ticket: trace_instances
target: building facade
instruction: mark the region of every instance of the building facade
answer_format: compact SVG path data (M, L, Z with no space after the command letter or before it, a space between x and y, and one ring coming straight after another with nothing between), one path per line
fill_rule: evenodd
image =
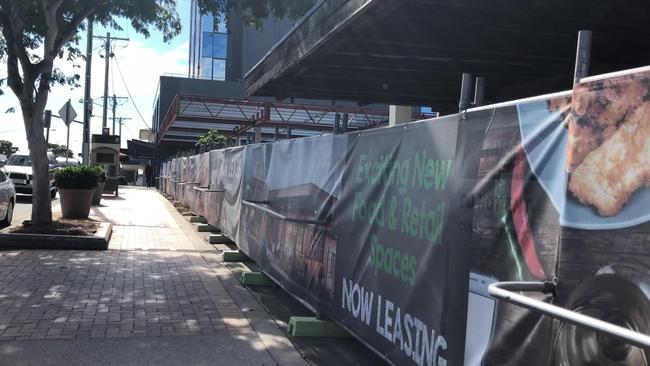
M270 17L264 20L263 28L259 29L246 25L240 12L234 11L227 15L201 14L196 1L192 1L190 16L190 43L188 59L188 75L183 77L165 75L160 77L153 108L152 123L152 140L156 145L156 165L174 155L193 150L198 137L214 128L237 143L268 141L279 136L283 138L302 137L331 132L336 118L349 117L349 129L363 129L383 123L388 109L384 106L362 106L353 102L322 100L295 99L288 95L286 99L246 97L243 78L295 25L295 21ZM245 128L252 123L257 124L253 127Z
M242 80L244 74L251 68L287 33L293 28L294 22L288 19L275 19L271 17L265 20L263 29L259 30L244 24L241 13L234 11L226 17L224 14L201 13L196 1L192 1L190 16L190 44L188 77L212 80Z

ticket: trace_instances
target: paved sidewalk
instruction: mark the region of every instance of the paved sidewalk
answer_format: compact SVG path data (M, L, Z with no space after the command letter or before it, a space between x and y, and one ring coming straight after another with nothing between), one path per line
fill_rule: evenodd
M166 365L221 364L238 365L305 364L293 346L249 293L237 283L232 274L219 259L218 252L202 240L165 199L154 190L121 187L120 198L104 198L102 207L93 208L92 217L113 223L114 229L108 251L0 251L0 364L77 364L138 365L147 364Z

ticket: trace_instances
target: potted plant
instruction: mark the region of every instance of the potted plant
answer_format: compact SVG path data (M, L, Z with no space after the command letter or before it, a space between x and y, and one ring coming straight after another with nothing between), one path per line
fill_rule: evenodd
M98 176L94 167L86 165L79 165L77 166L71 166L56 170L54 173L54 183L59 191L62 214L63 218L88 218L93 197L98 181Z
M95 188L93 197L92 201L92 205L99 205L101 202L103 192L106 181L106 173L102 165L97 165L93 166L93 167L97 176L98 180L97 186Z

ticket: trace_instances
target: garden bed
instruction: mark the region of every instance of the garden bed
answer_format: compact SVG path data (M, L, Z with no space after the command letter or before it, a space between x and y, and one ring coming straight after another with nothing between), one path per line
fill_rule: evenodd
M32 234L62 235L83 236L91 236L96 233L100 223L96 221L87 219L60 219L52 222L52 224L45 226L32 226L29 221L25 221L22 226L15 227L9 230L9 233Z
M100 222L92 220L82 220L60 219L50 225L42 227L34 227L30 225L25 225L13 228L4 232L0 232L0 249L40 249L63 250L106 250L112 233L112 224L105 222Z

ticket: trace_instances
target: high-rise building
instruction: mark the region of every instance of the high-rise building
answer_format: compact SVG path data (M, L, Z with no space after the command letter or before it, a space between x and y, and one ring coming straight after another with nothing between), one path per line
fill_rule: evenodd
M216 80L226 80L226 68L228 57L228 41L229 35L226 17L222 15L205 14L201 14L195 1L193 1L191 6L190 35L190 48L188 77Z
M190 45L188 77L212 80L221 80L238 81L242 79L244 74L251 68L286 34L291 30L295 22L288 19L276 19L272 17L265 19L263 28L258 30L254 27L245 25L241 13L235 10L230 13L227 17L222 14L201 13L196 1L192 1L190 16Z

